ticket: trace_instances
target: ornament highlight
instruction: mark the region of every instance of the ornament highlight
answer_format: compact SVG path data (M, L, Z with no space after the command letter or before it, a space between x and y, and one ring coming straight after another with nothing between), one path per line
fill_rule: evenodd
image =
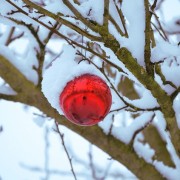
M63 111L66 118L77 125L88 126L94 125L103 120L108 113L110 109L112 103L112 99L111 92L104 80L103 80L99 77L95 75L89 74L84 74L80 76L79 76L67 83L64 89L60 95L59 98L59 102L60 106Z

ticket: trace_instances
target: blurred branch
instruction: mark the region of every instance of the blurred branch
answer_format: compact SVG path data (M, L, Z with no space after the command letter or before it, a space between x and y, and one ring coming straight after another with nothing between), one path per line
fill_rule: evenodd
M55 121L55 125L56 127L55 132L57 132L58 133L62 143L64 149L70 164L71 169L74 179L77 180L77 178L73 167L72 160L72 159L69 154L65 145L64 138L64 134L61 133L59 128L58 123L59 122Z
M0 126L0 133L4 132L3 131L3 126ZM1 179L1 178L0 177L0 179Z
M96 174L96 170L94 166L93 159L92 148L92 144L90 144L89 147L89 151L88 155L89 159L89 164L91 171L93 180L97 180Z
M20 166L25 169L31 171L35 172L42 173L44 172L44 168L43 168L36 166L31 166L24 163L20 163ZM53 175L68 176L72 176L72 173L68 171L63 171L56 169L50 169L49 171L48 169L48 173L49 175ZM78 178L79 176L86 177L88 176L88 174L84 172L78 173L77 171Z

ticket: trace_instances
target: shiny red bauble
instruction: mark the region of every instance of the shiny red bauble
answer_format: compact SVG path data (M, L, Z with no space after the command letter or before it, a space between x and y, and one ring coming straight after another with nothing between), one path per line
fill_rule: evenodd
M112 103L112 99L111 92L104 80L103 80L99 77L95 75L89 74L84 74L68 82L64 89L60 95L59 100L60 106L64 113L67 119L76 124L86 126L90 126L96 124L105 118L105 117L109 111Z

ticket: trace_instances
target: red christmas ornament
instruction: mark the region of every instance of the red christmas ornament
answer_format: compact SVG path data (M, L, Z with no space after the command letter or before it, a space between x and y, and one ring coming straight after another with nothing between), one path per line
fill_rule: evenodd
M110 90L106 83L99 77L95 75L89 74L84 74L67 83L66 87L64 89L60 95L59 100L60 105L67 119L76 124L86 126L90 126L96 124L100 121L103 120L109 111L111 106L112 100L112 98Z

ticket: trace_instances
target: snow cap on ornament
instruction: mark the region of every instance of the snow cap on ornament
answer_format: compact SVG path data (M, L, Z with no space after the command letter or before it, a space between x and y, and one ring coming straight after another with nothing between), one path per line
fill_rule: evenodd
M45 72L43 76L42 87L42 91L49 102L60 114L65 115L66 118L72 122L79 125L88 126L96 124L105 118L109 111L112 103L111 93L110 89L106 83L104 78L102 74L92 65L84 61L78 64L75 59L76 52L71 46L67 45L63 47L63 52L60 58L53 62L51 66Z

